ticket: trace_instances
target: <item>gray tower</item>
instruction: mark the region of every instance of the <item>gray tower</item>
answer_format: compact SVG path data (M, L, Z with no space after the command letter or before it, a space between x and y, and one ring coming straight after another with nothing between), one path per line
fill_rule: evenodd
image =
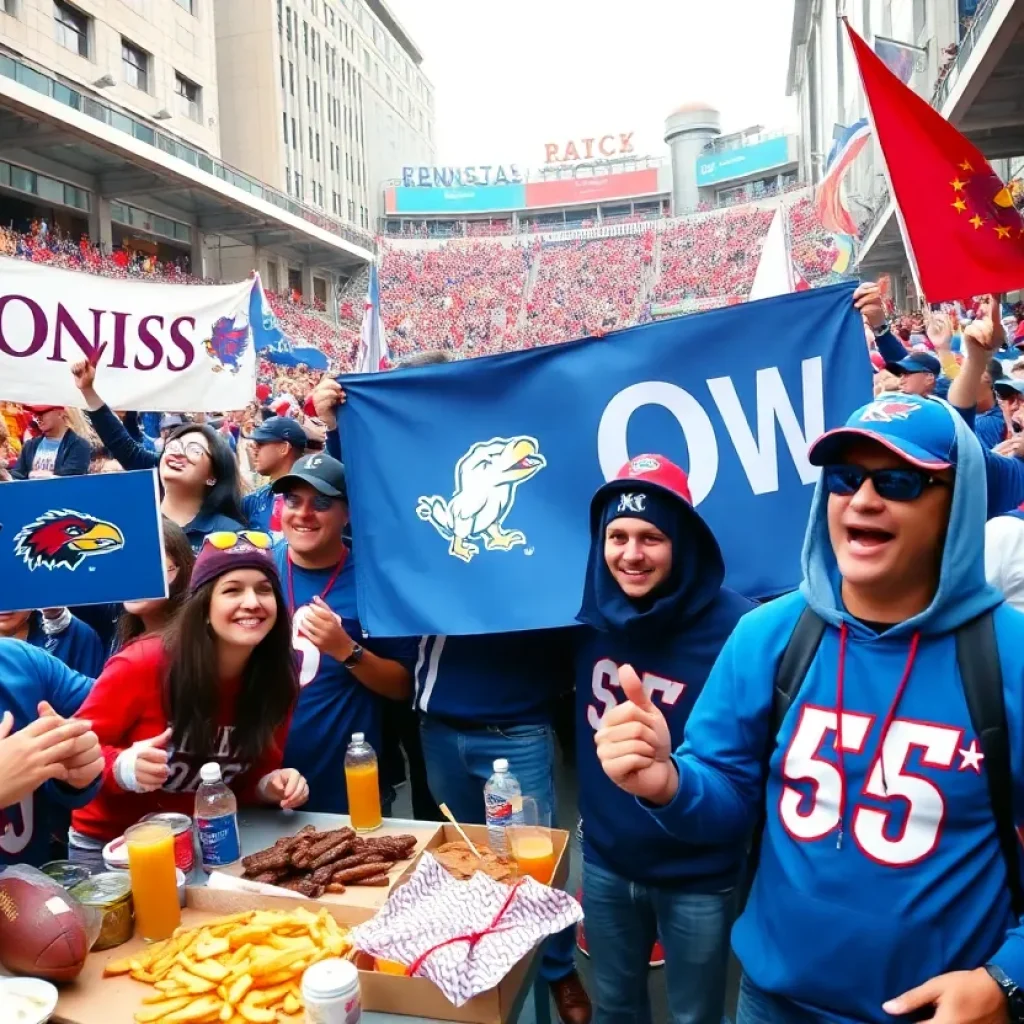
M721 134L719 112L709 104L700 102L682 104L666 118L664 140L670 148L672 169L672 204L674 213L680 213L697 208L699 200L696 179L697 160L706 145Z

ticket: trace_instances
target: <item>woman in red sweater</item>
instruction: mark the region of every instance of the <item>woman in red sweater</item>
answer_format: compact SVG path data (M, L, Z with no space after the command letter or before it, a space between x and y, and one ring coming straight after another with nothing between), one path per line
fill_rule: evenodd
M283 749L298 688L288 612L276 567L267 550L272 540L266 533L211 533L196 560L187 599L165 635L141 638L110 659L78 714L90 720L103 748L105 763L102 786L96 800L73 814L70 844L72 859L95 861L99 849L145 815L163 810L192 814L202 764L218 761L225 782L233 789L241 804L274 804L286 809L301 806L309 796L306 781L296 770L281 767Z

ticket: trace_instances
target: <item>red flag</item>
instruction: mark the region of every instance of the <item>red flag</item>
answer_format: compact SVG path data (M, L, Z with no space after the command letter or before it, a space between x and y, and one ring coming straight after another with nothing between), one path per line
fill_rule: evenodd
M979 150L926 102L900 81L847 23L876 135L882 150L906 248L919 286L929 302L952 300L961 296L1010 291L1024 286L1024 221L1013 205L1011 194Z

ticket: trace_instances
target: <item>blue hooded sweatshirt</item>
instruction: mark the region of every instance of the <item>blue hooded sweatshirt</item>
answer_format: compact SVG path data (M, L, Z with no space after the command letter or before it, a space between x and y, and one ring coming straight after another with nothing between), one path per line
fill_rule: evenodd
M1024 983L1024 927L1014 918L980 751L957 667L954 630L987 610L993 610L1005 691L1018 825L1024 818L1024 617L1005 604L984 579L985 468L980 445L964 421L947 406L955 425L958 463L937 591L927 610L878 634L845 612L826 520L827 494L818 483L803 553L802 590L757 609L741 621L719 658L689 721L684 744L675 756L680 785L672 803L649 812L670 834L720 845L747 835L763 807L767 810L762 852L749 901L733 932L733 948L754 985L809 1010L816 1020L890 1022L881 1004L939 974L994 962L1011 978ZM808 603L829 626L780 730L764 781L775 670L799 616ZM845 672L840 672L840 625L846 626ZM837 755L837 707L842 709L842 756ZM885 731L884 773L878 760Z
M713 533L689 503L684 473L660 456L640 456L595 494L591 511L591 547L580 619L585 625L575 634L576 738L584 859L636 882L670 886L681 891L715 893L733 887L745 853L744 837L705 846L668 834L637 802L608 779L598 760L593 736L605 712L621 702L618 668L627 663L635 669L667 720L674 745L681 742L685 724L711 668L739 619L754 606L749 600L723 587L725 566ZM649 520L672 541L672 569L654 597L642 603L628 598L608 570L604 555L605 526L620 515ZM618 505L635 506L640 497L646 508L619 513Z
M9 710L14 716L13 731L18 731L38 719L38 702L47 701L60 716L67 718L76 713L90 691L93 681L69 669L56 658L31 645L15 639L0 638L0 715ZM86 806L98 791L102 780L100 775L90 787L79 791L51 779L18 804L0 810L0 866L16 863L26 863L38 866L49 859L51 819L58 807L65 810Z

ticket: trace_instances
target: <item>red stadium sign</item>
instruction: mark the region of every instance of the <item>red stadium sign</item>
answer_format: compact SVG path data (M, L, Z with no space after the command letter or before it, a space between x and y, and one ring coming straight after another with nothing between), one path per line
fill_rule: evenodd
M658 193L658 171L654 168L623 173L535 182L529 182L526 186L526 208L544 207L638 197Z
M609 134L599 137L591 137L578 140L571 140L563 147L557 143L545 143L545 164L576 162L583 160L606 158L630 154L635 151L632 140L634 132L616 134Z

